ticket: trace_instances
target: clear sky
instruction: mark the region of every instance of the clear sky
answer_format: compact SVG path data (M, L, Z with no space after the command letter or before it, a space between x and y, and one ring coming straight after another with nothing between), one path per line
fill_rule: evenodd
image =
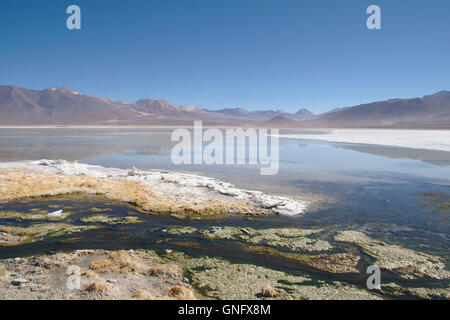
M0 0L0 84L9 84L34 89L65 86L90 95L130 101L145 97L167 100L178 105L195 105L214 109L228 107L243 107L249 109L282 109L293 112L303 107L315 112L395 97L414 97L450 89L450 0L368 0L277 0L131 0L127 1L107 0L60 0L50 1ZM371 3L381 6L382 30L368 30L366 26L366 9ZM82 29L69 31L66 27L66 9L72 3L81 7Z

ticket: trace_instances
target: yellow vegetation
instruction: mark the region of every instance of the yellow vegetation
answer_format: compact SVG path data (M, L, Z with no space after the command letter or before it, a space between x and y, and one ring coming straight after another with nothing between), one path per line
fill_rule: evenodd
M112 285L111 284L99 281L95 281L86 285L83 289L85 291L93 293L98 293L102 294L108 292L112 287Z
M81 274L91 279L93 279L97 278L97 274L93 271L89 269L82 269L82 273Z
M147 275L156 276L162 276L172 278L180 277L182 276L182 272L181 268L177 265L173 264L162 264L158 265L155 265L148 268L146 272Z
M6 270L4 266L1 264L0 265L0 277L2 277L6 274Z
M0 170L0 201L7 201L29 197L64 195L79 193L100 194L112 200L120 200L136 206L144 210L159 213L169 213L181 215L214 215L227 213L233 210L233 212L254 213L255 209L252 207L242 203L215 199L211 199L195 204L180 202L175 196L173 199L161 196L152 191L148 186L138 181L131 181L121 178L99 178L87 176L76 176L60 174L52 174L33 172L22 169L11 169L7 170Z
M132 299L139 300L155 300L158 299L149 292L145 290L140 289L133 291Z
M89 268L94 271L102 273L111 273L134 274L148 275L153 276L174 278L182 276L182 270L178 265L172 264L157 264L152 262L151 258L140 252L132 252L124 250L118 250L110 253L108 258L100 259L93 262L89 265Z
M142 273L146 267L138 261L138 257L131 257L127 251L123 250L118 250L120 251L111 252L108 258L95 261L90 264L89 267L92 270L103 273L110 273L115 272L124 273Z
M183 300L194 300L196 299L192 290L191 289L184 286L178 285L177 285L169 287L166 291L164 295L172 299Z
M196 300L193 292L190 288L180 285L175 285L167 288L163 296L155 296L146 290L138 289L133 292L132 299L139 300Z

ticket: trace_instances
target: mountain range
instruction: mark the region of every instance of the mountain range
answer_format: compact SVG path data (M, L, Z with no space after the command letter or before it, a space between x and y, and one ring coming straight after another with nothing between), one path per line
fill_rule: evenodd
M177 106L166 101L143 98L135 102L118 101L105 98L89 96L68 88L50 88L42 90L34 90L21 88L13 86L0 86L0 125L7 126L18 125L27 126L50 125L163 125L167 126L192 125L194 120L202 120L205 125L225 125L283 127L353 127L450 128L450 91L443 91L420 98L406 99L394 99L338 109L317 115L304 108L295 113L290 113L279 110L266 110L248 111L242 108L230 108L218 110L200 108L192 105L182 106Z

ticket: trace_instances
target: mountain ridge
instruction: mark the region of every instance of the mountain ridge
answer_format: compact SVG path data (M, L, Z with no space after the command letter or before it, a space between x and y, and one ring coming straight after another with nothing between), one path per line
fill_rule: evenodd
M400 99L398 98L357 105L352 107L338 108L317 115L304 108L300 108L297 112L291 113L280 110L257 110L251 111L241 108L226 108L217 110L205 109L190 105L178 106L161 99L142 98L134 102L114 100L104 97L93 97L65 87L36 90L4 85L0 87L0 125L175 125L191 125L196 120L201 120L207 125L273 126L288 127L335 127L350 128L354 127L407 128L450 128L450 91L443 90L420 98Z

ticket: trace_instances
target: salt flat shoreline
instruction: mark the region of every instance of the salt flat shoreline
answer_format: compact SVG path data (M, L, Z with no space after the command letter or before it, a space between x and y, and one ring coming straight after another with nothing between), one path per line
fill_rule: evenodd
M279 134L278 138L318 140L339 143L362 144L415 149L445 151L450 152L450 130L392 130L366 129L362 130L354 129L340 129L338 130L330 130L326 132L310 134L294 133Z
M164 171L141 171L135 168L126 170L96 166L63 160L43 160L34 161L0 162L0 178L4 178L0 191L0 200L11 200L18 198L79 192L95 193L104 194L116 200L121 200L133 203L145 210L157 212L176 212L180 213L189 212L200 215L229 214L248 214L253 215L273 213L285 215L298 215L305 212L311 200L307 199L302 200L268 194L258 191L240 189L231 184L212 178L197 175ZM24 178L28 184L23 185Z

